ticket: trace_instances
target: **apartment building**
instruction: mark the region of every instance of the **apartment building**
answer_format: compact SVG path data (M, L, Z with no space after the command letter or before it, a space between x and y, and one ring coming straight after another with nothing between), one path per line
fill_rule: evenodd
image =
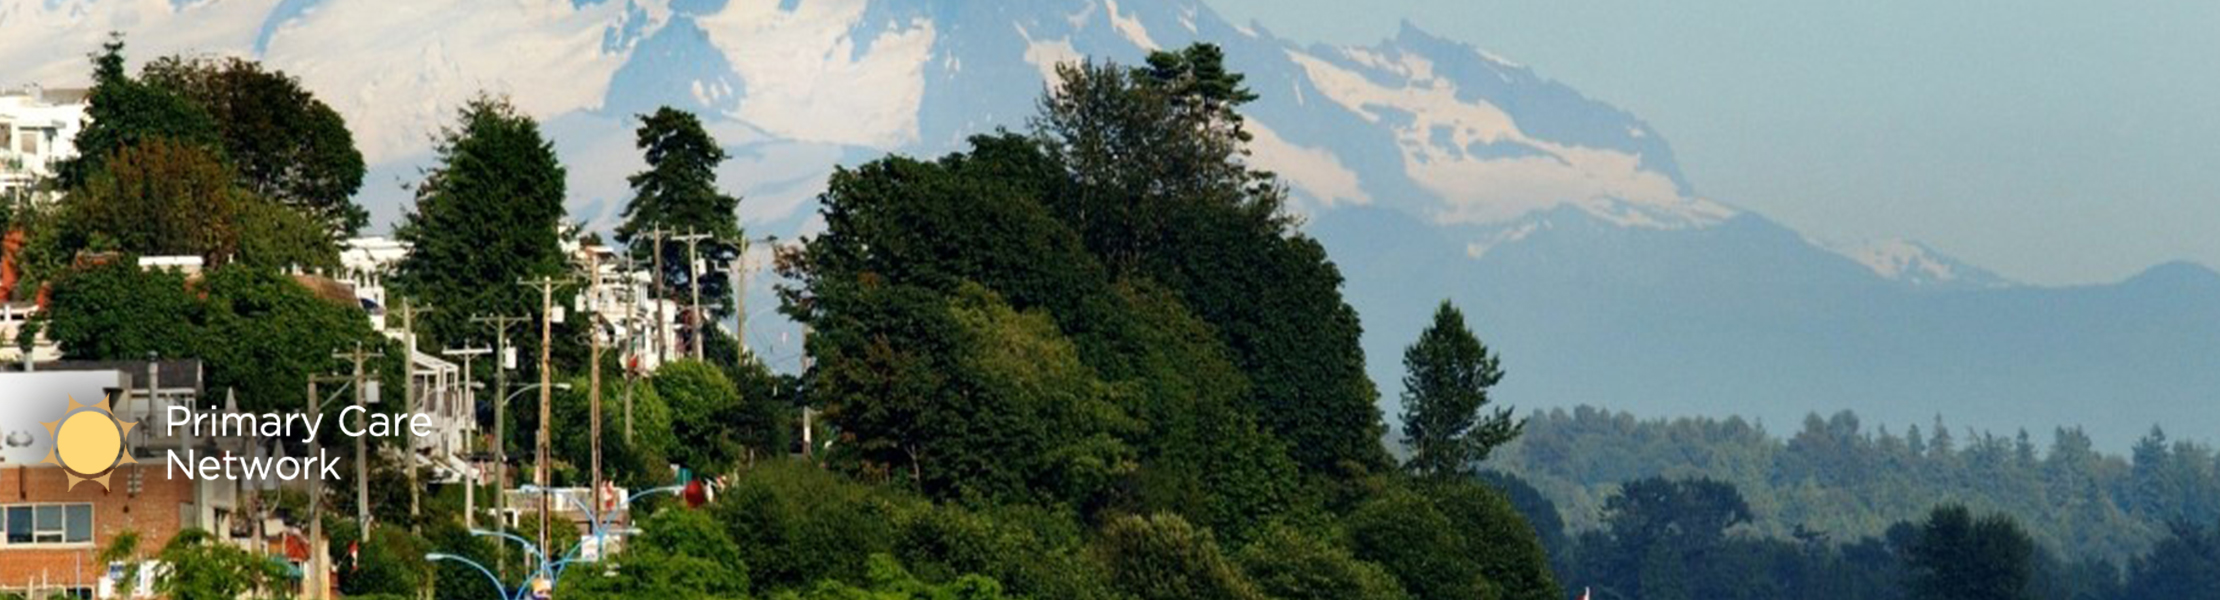
M53 176L56 162L76 155L74 140L84 124L88 104L86 89L49 89L34 87L0 92L0 198L11 198L40 180Z

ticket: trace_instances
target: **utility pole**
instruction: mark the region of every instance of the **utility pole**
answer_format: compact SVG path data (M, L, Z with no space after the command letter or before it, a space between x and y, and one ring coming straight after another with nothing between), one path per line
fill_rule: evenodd
M404 364L405 415L411 418L419 409L415 377L416 371L414 360L418 350L414 319L418 311L407 298L403 298L400 308L407 355ZM403 454L406 464L407 479L410 491L411 532L421 531L417 522L420 518L420 489L416 451L416 441L412 427L403 427ZM429 308L421 312L430 312Z
M507 378L506 373L515 367L510 362L513 347L509 342L509 327L526 321L524 317L472 317L473 322L489 324L495 329L497 343L494 351L496 355L495 430L492 444L496 463L496 493L494 497L495 510L506 509L506 492L509 488L506 455L505 405L508 394Z
M653 294L652 299L655 303L656 311L655 337L652 344L655 349L658 366L669 359L666 344L669 338L667 328L669 321L664 310L665 306L665 279L663 242L669 233L659 226L651 234L653 242Z
M490 348L450 348L442 351L442 355L462 359L462 376L464 395L463 406L470 407L472 418L475 419L475 384L473 377L473 362L479 356L488 355L494 351ZM465 489L466 501L465 524L467 529L475 529L475 512L476 508L475 491L479 484L477 476L471 476L466 482Z
M634 288L631 273L636 272L636 262L626 256L624 266L626 277L624 293L626 300L624 317L627 322L628 338L636 338L640 333L640 328L637 323L639 296ZM633 411L634 402L633 397L637 376L635 372L635 362L626 362L624 375L626 382L623 394L625 440L628 446L634 442ZM633 361L637 361L641 350L637 342L627 341Z
M745 323L748 317L745 300L747 277L747 253L750 248L750 240L744 237L739 242L738 251L731 263L730 285L733 297L735 322L734 333L736 366L745 365L748 351L745 335Z
M808 404L807 398L804 398L802 409L802 428L801 437L803 441L803 458L814 462L816 451L814 436L814 412ZM810 365L810 359L807 349L807 342L812 330L806 322L801 325L802 349L800 356L800 369L803 376L808 376Z
M753 241L743 236L739 243L739 252L732 264L732 281L735 316L734 336L736 344L736 365L744 365L749 354L745 332L746 321L749 316L746 309L745 296L750 269L746 264L747 254L754 241L761 241L772 245L772 251L776 251L776 236L768 236Z
M539 432L536 441L535 485L540 491L540 525L538 531L539 548L547 548L549 543L551 498L550 481L550 447L552 387L551 358L552 330L554 305L552 292L556 286L572 283L544 276L536 280L519 281L521 285L539 287L542 296L541 317L541 337L539 367L540 387Z
M705 360L703 348L704 335L702 331L703 319L701 313L700 293L701 283L701 266L698 256L698 243L713 236L696 232L690 228L687 235L674 236L673 239L685 242L688 247L688 257L689 289L691 293L691 307L688 321L691 334L690 350L697 361Z
M310 510L309 527L310 563L304 576L307 600L325 600L329 587L325 582L329 572L328 551L323 539L321 512L323 478L319 476L309 477L309 500ZM317 376L308 377L306 408L303 418L313 419L321 415L317 381ZM309 440L311 446L315 440Z
M356 421L357 431L362 431L366 425L365 421L369 396L367 385L365 364L369 358L383 358L383 353L367 353L359 342L351 353L336 354L335 358L350 360L353 366L352 376L355 395L355 404L358 410ZM370 520L368 494L367 435L356 435L355 439L356 455L356 495L358 527L365 535L370 530Z
M590 350L589 383L589 394L591 465L590 489L593 498L592 511L597 515L602 509L602 427L601 402L602 398L601 369L600 293L602 278L599 270L598 253L591 247L586 248L588 279L585 295L586 323L589 328L588 337Z

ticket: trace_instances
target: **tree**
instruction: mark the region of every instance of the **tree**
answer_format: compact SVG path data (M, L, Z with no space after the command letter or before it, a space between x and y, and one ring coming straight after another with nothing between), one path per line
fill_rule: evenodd
M1728 529L1750 521L1752 514L1742 495L1730 484L1705 478L1677 480L1654 477L1626 482L1617 494L1605 500L1603 521L1608 530L1584 537L1580 546L1584 570L1596 586L1629 597L1654 598L1705 598L1707 574L1721 572L1720 561L1729 554Z
M47 330L50 339L59 345L66 357L82 360L142 359L151 354L168 357L197 356L203 344L199 324L204 320L202 307L189 291L183 274L167 271L146 272L119 258L62 277L52 288Z
M680 465L704 473L722 472L737 465L744 452L731 421L743 403L732 383L721 371L705 363L684 360L667 363L658 369L653 380L656 393L670 411L670 459Z
M1910 597L1914 600L2018 600L2032 598L2029 587L2033 576L2034 543L2014 520L2005 515L1993 514L1976 519L1970 510L1961 505L1945 505L1935 508L1918 528L1918 534L1908 550L1906 560Z
M1295 229L1296 219L1283 211L1287 191L1267 173L1249 169L1244 159L1248 137L1236 108L1255 97L1241 87L1241 76L1224 69L1222 51L1205 43L1176 52L1152 53L1149 67L1132 69L1093 63L1058 67L1057 85L1043 99L1034 134L1065 176L1049 196L1050 207L1115 274L1146 277L1173 290L1194 314L1215 328L1252 384L1244 404L1266 430L1286 442L1297 463L1312 474L1389 466L1380 438L1385 428L1375 401L1378 393L1365 374L1356 313L1340 297L1341 275L1319 244Z
M604 475L619 485L637 489L669 483L670 454L682 444L671 434L675 431L669 409L650 379L629 382L613 377L604 377L602 396L602 456ZM589 381L584 375L570 378L571 389L556 391L552 412L554 417L551 443L556 459L577 467L583 473L591 461ZM627 436L623 427L626 409L622 401L628 385L633 386L631 416L634 426L633 435ZM681 461L685 466L699 468L695 463Z
M373 332L351 296L336 299L321 296L290 277L272 271L233 265L210 270L193 284L177 271L142 270L126 258L118 258L69 274L54 285L50 308L50 335L70 358L85 360L142 360L150 354L171 358L188 357L206 360L209 387L220 398L223 390L235 391L243 411L294 410L309 376L331 368L333 353L353 348L357 343L381 347L389 341ZM393 353L379 369L397 373L398 353Z
M1276 526L1238 553L1237 559L1246 575L1257 583L1259 590L1270 597L1282 600L1407 600L1409 596L1395 578L1379 565L1358 560L1345 548L1328 543L1285 526Z
M159 557L168 567L156 580L156 591L178 600L234 600L251 591L267 589L279 583L286 575L278 563L244 549L223 543L204 530L188 529L177 533L160 553Z
M242 58L186 58L171 56L152 61L141 71L144 83L192 101L212 117L224 150L244 189L312 217L326 235L350 236L367 223L367 212L350 201L364 177L365 165L342 116L301 87L297 79L280 71L265 71L258 62Z
M1456 555L1476 563L1483 577L1497 588L1505 600L1555 600L1564 597L1552 572L1548 555L1534 529L1505 496L1474 480L1454 480L1429 483L1420 490L1452 525L1462 543L1462 548Z
M2153 546L2148 553L2131 562L2124 597L2136 599L2212 598L2220 597L2220 523L2208 529L2185 523L2175 523L2169 535Z
M1265 600L1265 596L1221 553L1209 532L1195 529L1183 519L1170 515L1120 517L1107 524L1098 543L1097 555L1111 573L1113 584L1138 600Z
M256 196L249 196L239 207L236 225L239 236L236 263L271 271L284 271L298 269L303 271L336 270L339 266L339 250L328 224L313 219L301 212L280 203Z
M1410 490L1389 488L1357 507L1345 520L1349 546L1357 558L1379 564L1396 577L1415 600L1501 599L1504 591L1495 583L1488 580L1477 562L1464 553L1469 545L1453 522L1428 499Z
M519 281L562 274L566 268L557 233L564 217L565 171L534 120L520 113L505 99L480 95L458 111L458 125L445 131L437 146L438 162L416 188L416 206L395 232L413 250L398 266L394 283L411 298L439 309L427 315L420 326L436 341L452 344L485 338L482 328L467 321L471 315L537 315L542 311L539 290L518 285ZM537 350L537 336L524 336L518 344L527 355Z
M713 237L701 244L707 251L700 257L709 264L736 259L742 234L737 217L738 197L726 195L717 188L715 168L729 157L691 113L666 106L649 115L639 115L642 124L636 132L636 146L643 151L648 169L627 177L635 195L623 211L625 221L616 228L616 240L627 245L630 255L644 265L653 259L654 246L647 238L659 230L667 234L699 233ZM663 272L659 274L669 299L687 299L698 286L700 296L722 312L731 312L731 278L721 269L712 268L703 273L699 285L691 279L690 257L685 243L664 243L661 260Z
M1462 313L1446 299L1438 308L1432 323L1406 351L1403 402L1404 440L1413 453L1405 468L1429 477L1447 477L1465 473L1487 457L1494 448L1514 439L1523 427L1523 420L1514 420L1509 409L1500 407L1490 416L1481 412L1489 403L1488 390L1504 377L1498 361L1467 327Z
M207 272L197 290L202 297L200 342L197 356L206 361L211 390L235 390L242 410L257 412L298 409L301 394L310 376L328 372L336 365L331 356L363 344L374 350L386 348L391 342L371 329L365 314L350 294L335 298L317 293L296 279L271 270L236 265ZM394 350L372 368L397 375L401 352ZM124 317L142 320L158 320L143 313Z
M206 148L157 137L111 151L102 169L91 174L80 188L65 199L66 248L119 251L139 255L188 255L201 257L212 265L227 263L238 254L240 243L240 207L250 201L246 194L234 186L231 171Z
M719 524L703 512L666 509L644 518L641 536L631 541L603 572L566 578L562 589L564 596L591 599L744 598L749 588L746 566L739 559L739 549Z
M163 139L220 153L222 146L213 117L204 109L178 94L130 78L125 68L123 35L115 32L98 53L92 55L94 84L88 96L87 123L74 140L78 156L58 165L57 182L62 189L75 188L103 170L110 157L121 149L155 139Z
M867 567L868 586L857 586L837 581L822 582L798 598L802 600L1001 600L1005 598L1000 584L993 579L975 575L964 575L948 583L936 585L922 581L904 569L900 563L888 555L876 554L869 557Z

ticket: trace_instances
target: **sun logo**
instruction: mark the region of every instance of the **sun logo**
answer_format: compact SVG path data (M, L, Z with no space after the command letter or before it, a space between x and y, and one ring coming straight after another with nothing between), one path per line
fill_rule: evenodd
M94 405L81 405L72 396L64 415L59 421L42 423L54 440L53 448L41 463L52 463L62 467L68 477L68 486L71 490L80 482L90 481L97 483L105 490L114 467L122 463L136 463L135 459L124 450L123 439L137 422L122 422L116 419L106 398Z

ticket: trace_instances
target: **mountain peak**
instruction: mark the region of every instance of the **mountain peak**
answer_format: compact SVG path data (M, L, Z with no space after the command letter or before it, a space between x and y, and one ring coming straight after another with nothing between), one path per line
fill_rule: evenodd
M1834 247L1835 251L1861 264L1881 278L1914 286L1929 288L1984 289L2010 286L2014 283L1993 273L1944 254L1920 242L1899 238L1888 238Z
M2207 288L2220 288L2220 273L2202 264L2184 260L2175 260L2155 265L2126 280L2123 284L2134 286L2157 286Z

